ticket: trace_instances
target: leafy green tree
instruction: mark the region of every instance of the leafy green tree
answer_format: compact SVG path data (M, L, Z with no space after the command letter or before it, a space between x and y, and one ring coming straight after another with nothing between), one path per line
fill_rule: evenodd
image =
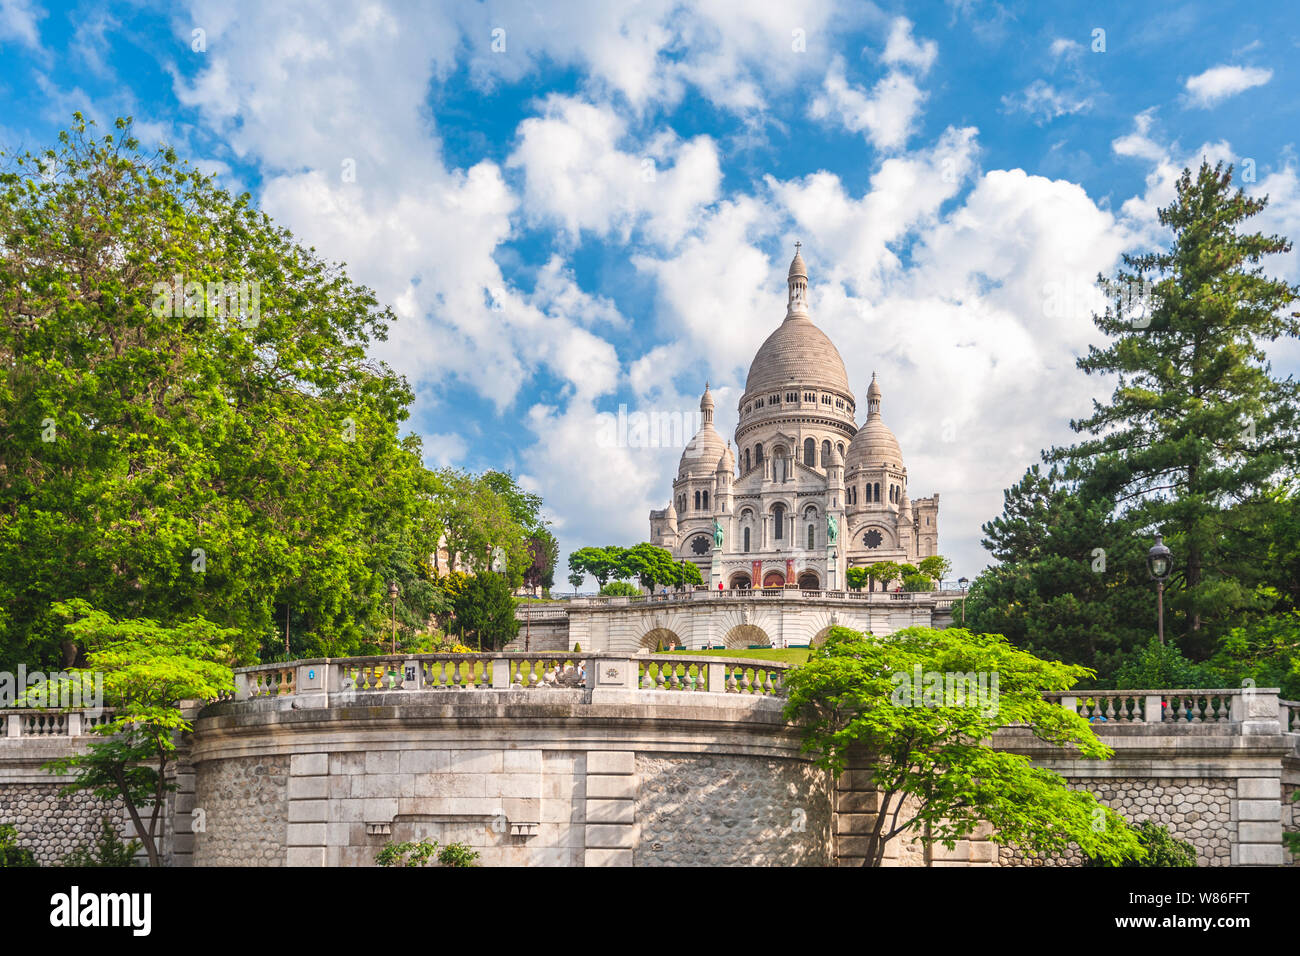
M805 749L818 755L818 762L838 778L853 748L864 747L870 758L869 775L879 797L879 812L867 842L864 865L880 866L888 841L909 832L928 843L939 842L950 848L983 821L992 826L992 838L1003 845L1052 852L1076 843L1085 853L1115 861L1142 851L1121 818L1086 792L1071 790L1060 775L1032 765L1026 756L993 747L994 733L1012 725L1054 745L1073 745L1084 759L1102 759L1111 755L1078 714L1042 699L1043 692L1068 689L1087 672L1084 668L1041 660L1015 648L999 635L979 635L960 629L907 628L891 636L890 641L873 641L850 629L834 627L823 646L812 650L807 663L787 674L785 719L800 722ZM915 675L1000 675L1000 682L970 696L931 698L929 677L924 688L910 686Z
M866 568L860 567L851 567L847 569L846 577L849 588L853 590L861 590L866 584L868 577Z
M673 558L670 552L661 547L643 542L622 551L620 570L624 573L617 576L637 579L647 591L653 592L658 585L676 584L682 577L682 567Z
M611 577L618 579L624 579L631 576L624 567L622 548L614 546L600 547L585 547L572 552L569 559L569 566L572 571L592 576L602 588Z
M568 582L573 586L575 595L576 596L578 589L582 584L585 579L585 574L579 571L575 570L568 575Z
M934 586L934 581L928 576L918 572L903 575L903 590L909 592L919 592L933 590Z
M463 590L456 595L453 602L456 624L467 634L475 635L484 650L499 650L517 636L519 624L515 614L517 604L510 587L500 575L489 572L472 576L467 579Z
M1152 637L1143 649L1119 668L1115 676L1115 686L1120 689L1188 689L1220 686L1221 679L1209 666L1189 661L1175 644L1160 644L1158 637Z
M538 588L550 588L554 582L554 574L559 552L558 542L552 534L543 527L532 532L528 542L531 563L524 574L524 585L534 590Z
M1035 464L1016 486L1004 492L1004 514L983 525L984 545L998 562L980 574L968 591L965 613L970 629L1001 634L1029 653L1089 667L1107 679L1156 632L1154 590L1147 573L1146 552L1149 544L1132 524L1112 516L1114 502L1069 485L1055 468L1044 470Z
M387 570L434 551L433 501L416 440L397 438L413 394L402 378L368 356L371 343L384 338L393 315L335 264L325 262L252 206L249 195L231 196L167 149L143 153L127 119L102 137L78 114L55 148L36 154L6 154L0 164L0 470L0 653L7 659L57 663L63 655L55 602L77 595L113 617L182 621L197 615L252 636L245 662L255 659L258 646L281 649L287 613L293 652L349 653L371 638L387 617Z
M883 588L887 589L890 583L901 576L901 566L895 562L889 561L880 561L866 566L866 576L874 583L879 583Z
M169 628L147 619L117 621L79 599L54 605L54 612L67 621L66 628L87 650L88 669L72 672L71 681L90 673L102 674L105 703L114 709L113 717L93 729L102 738L91 743L86 751L46 763L49 772L75 775L62 792L89 791L103 800L122 799L152 866L162 865L157 846L158 825L167 792L176 788L165 776L180 735L193 729L181 708L182 701L208 701L235 690L231 664L240 635L236 629L222 629L199 617ZM149 808L147 826L140 814Z
M450 570L464 570L472 572L490 572L492 554L499 547L506 558L506 579L512 589L520 587L524 581L526 572L535 562L529 548L529 531L514 518L519 504L512 505L513 497L496 491L504 483L499 472L476 476L463 471L448 468L436 472L433 479L434 490L432 499L442 542L449 555Z
M918 571L933 581L939 582L951 572L952 568L951 561L940 555L933 555L922 559L918 565Z
M1066 477L1084 480L1092 497L1117 503L1118 511L1137 526L1164 533L1175 553L1175 570L1167 593L1172 613L1166 629L1182 635L1189 653L1204 660L1218 637L1245 612L1259 611L1266 602L1243 577L1232 541L1241 510L1267 501L1279 475L1295 474L1300 460L1300 384L1272 376L1263 343L1300 336L1300 313L1292 312L1300 287L1265 275L1261 260L1292 249L1286 238L1249 231L1245 224L1264 209L1268 199L1249 197L1231 185L1231 168L1203 163L1196 174L1183 170L1173 203L1159 211L1160 222L1173 233L1167 250L1123 258L1125 266L1108 285L1118 292L1114 306L1093 321L1112 340L1077 361L1086 373L1119 376L1110 403L1095 403L1092 416L1070 424L1089 437L1072 447L1052 450L1047 459L1067 463ZM1147 281L1154 286L1148 314L1133 315L1123 291Z

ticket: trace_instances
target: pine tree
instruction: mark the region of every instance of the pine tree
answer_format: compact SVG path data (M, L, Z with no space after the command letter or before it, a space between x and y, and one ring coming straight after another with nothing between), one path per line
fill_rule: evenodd
M1093 321L1113 341L1077 361L1086 373L1118 374L1119 380L1109 404L1095 402L1092 416L1071 423L1075 431L1092 436L1072 447L1050 451L1048 461L1066 462L1065 477L1080 481L1090 497L1109 498L1127 522L1147 533L1162 532L1175 550L1175 573L1170 582L1170 606L1180 614L1189 653L1205 655L1215 633L1261 600L1234 565L1253 556L1233 553L1232 532L1297 465L1300 389L1292 378L1273 377L1262 343L1300 335L1300 313L1290 311L1300 289L1266 275L1260 263L1264 256L1290 251L1287 239L1243 230L1244 223L1265 208L1268 198L1252 198L1231 187L1231 166L1203 164L1196 175L1185 169L1178 182L1176 198L1158 217L1174 234L1167 250L1123 258L1125 266L1107 286L1116 293L1114 304ZM1153 293L1146 302L1135 302L1131 290L1149 287Z

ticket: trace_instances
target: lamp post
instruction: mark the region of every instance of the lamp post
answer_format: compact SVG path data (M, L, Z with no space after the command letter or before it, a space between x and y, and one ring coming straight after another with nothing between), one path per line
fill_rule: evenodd
M399 593L398 584L394 581L390 581L388 592L392 608L392 654L396 655L396 628L395 611L396 601Z
M1172 566L1172 555L1170 549L1164 545L1162 535L1156 534L1155 543L1148 553L1147 560L1150 575L1156 582L1158 614L1158 634L1160 643L1164 645L1163 632L1163 594L1164 584L1170 573Z
M964 612L966 595L966 591L969 585L969 580L964 576L958 579L959 588L961 588L963 595L961 605L961 618L962 626L964 629L965 621L965 616Z

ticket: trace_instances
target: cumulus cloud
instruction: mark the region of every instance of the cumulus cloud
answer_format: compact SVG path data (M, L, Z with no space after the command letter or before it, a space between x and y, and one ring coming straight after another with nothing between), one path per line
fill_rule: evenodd
M1252 88L1266 84L1271 80L1273 73L1270 69L1225 65L1218 65L1189 78L1185 85L1189 102L1193 106L1209 109L1228 98Z
M837 56L830 65L823 81L823 91L810 104L809 113L813 118L821 120L833 119L850 132L865 132L868 141L881 150L893 150L903 146L912 133L926 95L911 77L901 72L891 71L881 78L868 94L846 79L844 58Z

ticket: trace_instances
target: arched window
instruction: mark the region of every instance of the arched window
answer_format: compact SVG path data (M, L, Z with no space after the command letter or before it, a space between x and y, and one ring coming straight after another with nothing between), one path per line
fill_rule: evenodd
M709 508L709 493L706 489L703 492L703 509L707 511Z
M763 460L763 447L761 443L756 443L754 450L754 457L755 465L761 464Z
M701 494L699 490L695 490L694 497L695 510L700 510L700 502Z
M822 442L821 455L821 464L823 469L827 466L830 455L830 444L829 440L825 440Z
M750 552L751 542L751 530L749 527L745 527L743 531L743 550L746 554Z
M815 527L812 523L807 526L807 547L810 551L815 548L814 539L815 532L814 529Z
M744 468L746 473L750 470L751 466L751 454L749 449L746 449L744 453Z
M876 503L880 503L881 499L880 483L876 482L878 483L874 483L874 500Z
M804 446L804 463L810 467L815 466L816 443L812 437L805 439Z
M784 515L784 506L779 503L773 506L772 512L774 528L774 539L778 540L783 539Z
M839 442L836 447L841 460L845 457L845 447L843 443Z

